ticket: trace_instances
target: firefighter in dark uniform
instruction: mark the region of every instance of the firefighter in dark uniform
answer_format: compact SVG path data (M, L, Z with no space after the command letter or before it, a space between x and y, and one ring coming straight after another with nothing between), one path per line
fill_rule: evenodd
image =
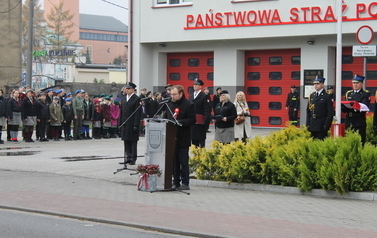
M333 103L335 101L335 97L334 90L333 86L328 86L327 89L327 93L331 96Z
M290 122L293 125L298 125L298 113L300 105L299 102L299 94L296 90L295 84L291 86L291 91L288 95L286 103L286 109L288 110L288 114Z
M346 129L351 128L355 130L360 134L362 143L364 145L366 141L366 112L362 112L358 110L346 107L342 104L342 112L346 113L345 123ZM360 75L356 75L352 80L352 90L347 91L345 97L345 101L356 101L365 105L369 108L370 104L370 92L367 90L363 90L363 84L365 77Z
M210 118L211 109L210 102L207 95L201 91L202 87L204 84L202 80L196 79L194 82L194 92L190 96L189 100L194 103L195 107L196 115L196 124L191 127L191 134L192 144L196 146L201 148L205 147L205 143L207 130L207 123L209 122Z
M141 104L140 98L135 94L136 85L132 82L128 82L125 87L127 93L122 101L121 106L121 123L125 123L122 127L121 137L124 142L124 147L125 153L124 164L129 163L130 165L134 165L136 161L137 157L137 143L139 139L139 128L141 116L142 111L140 106Z
M325 79L317 77L314 81L314 87L316 91L310 94L308 102L307 111L307 120L306 124L313 138L318 139L324 139L327 135L331 125L334 111L333 107L333 103L330 95L324 89L324 85Z

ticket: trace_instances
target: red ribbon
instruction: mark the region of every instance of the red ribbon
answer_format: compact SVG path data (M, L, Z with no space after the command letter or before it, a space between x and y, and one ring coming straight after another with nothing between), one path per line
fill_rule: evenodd
M148 174L142 174L140 177L137 185L138 189L141 189L142 185L145 184L145 189L149 189L150 187L149 188L148 178Z

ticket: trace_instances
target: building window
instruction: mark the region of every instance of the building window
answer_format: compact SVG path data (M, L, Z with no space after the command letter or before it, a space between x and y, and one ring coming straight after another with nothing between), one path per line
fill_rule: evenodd
M281 110L282 106L282 103L280 102L269 102L269 109L272 110Z
M282 93L282 88L280 87L270 87L269 90L269 94L272 95L281 95Z
M353 72L351 71L342 71L342 80L351 80L354 76L353 77Z
M300 80L300 71L292 71L291 74L291 79L294 80Z
M180 73L170 73L169 78L170 80L175 81L179 81L180 79Z
M368 65L370 63L377 63L377 57L367 57L367 61Z
M207 58L207 66L214 66L214 59L213 58L209 58L208 60Z
M247 91L248 95L259 95L260 93L260 88L258 87L248 87Z
M247 59L248 65L249 66L261 65L260 64L260 58L258 57L251 57Z
M280 57L270 57L269 62L270 65L281 65L282 63L282 58Z
M189 59L188 62L188 66L191 67L198 67L199 65L199 59Z
M187 88L188 92L187 90L188 94L191 94L189 95L193 94L194 90L193 86L191 86Z
M128 42L128 36L126 35L124 35L108 34L98 33L80 32L80 39L85 40L89 40L104 41L123 42Z
M282 78L282 73L280 72L270 72L269 75L269 79L272 80L281 80Z
M260 73L258 72L249 72L247 78L249 80L259 80L260 78Z
M272 125L281 125L282 123L282 119L279 117L269 117L269 124Z
M252 102L248 102L248 106L250 110L259 110L260 108L260 102L254 101L250 101Z
M251 116L251 124L252 124L256 125L260 123L260 118L257 116Z
M154 6L157 7L161 6L180 5L192 5L193 0L154 0L155 2Z
M351 55L343 55L342 58L342 64L352 64L353 62L353 56Z
M369 80L377 80L377 71L367 71L366 74L366 79ZM369 90L370 90L369 86L368 89Z
M169 62L169 66L172 67L179 67L181 63L180 60L181 59L171 59Z
M195 79L199 78L199 73L189 73L188 76L188 80L194 81Z
M207 74L207 80L212 81L214 80L214 73L212 72L208 73Z
M299 56L293 56L291 59L291 64L296 65L300 65L301 61L301 57Z

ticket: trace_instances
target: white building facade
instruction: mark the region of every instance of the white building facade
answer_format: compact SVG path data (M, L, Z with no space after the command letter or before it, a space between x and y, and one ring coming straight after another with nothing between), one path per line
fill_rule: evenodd
M162 90L166 84L179 84L185 86L187 94L191 92L193 80L200 77L212 91L218 87L228 90L233 101L236 91L244 91L251 109L253 126L266 127L284 127L289 115L285 107L286 99L291 85L300 86L301 111L300 116L302 125L305 118L306 98L312 89L312 81L316 75L326 78L326 84L342 88L342 94L351 87L351 79L354 74L364 75L366 66L367 86L374 96L377 86L377 62L375 57L368 57L364 67L364 57L352 57L352 46L360 44L355 36L359 28L366 25L375 31L377 27L377 2L366 0L343 0L342 46L342 85L335 85L336 69L337 19L337 0L190 0L152 0L146 1L130 0L130 53L130 80L136 83L140 88L145 87L152 91ZM376 44L374 39L369 44Z

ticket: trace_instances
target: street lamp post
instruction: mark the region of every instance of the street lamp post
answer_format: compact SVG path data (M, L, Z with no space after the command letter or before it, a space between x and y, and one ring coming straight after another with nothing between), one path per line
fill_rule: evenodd
M27 68L26 81L26 85L30 86L31 88L32 76L32 70L33 50L33 31L34 7L34 0L30 0L29 13L29 18L28 37L27 57Z

